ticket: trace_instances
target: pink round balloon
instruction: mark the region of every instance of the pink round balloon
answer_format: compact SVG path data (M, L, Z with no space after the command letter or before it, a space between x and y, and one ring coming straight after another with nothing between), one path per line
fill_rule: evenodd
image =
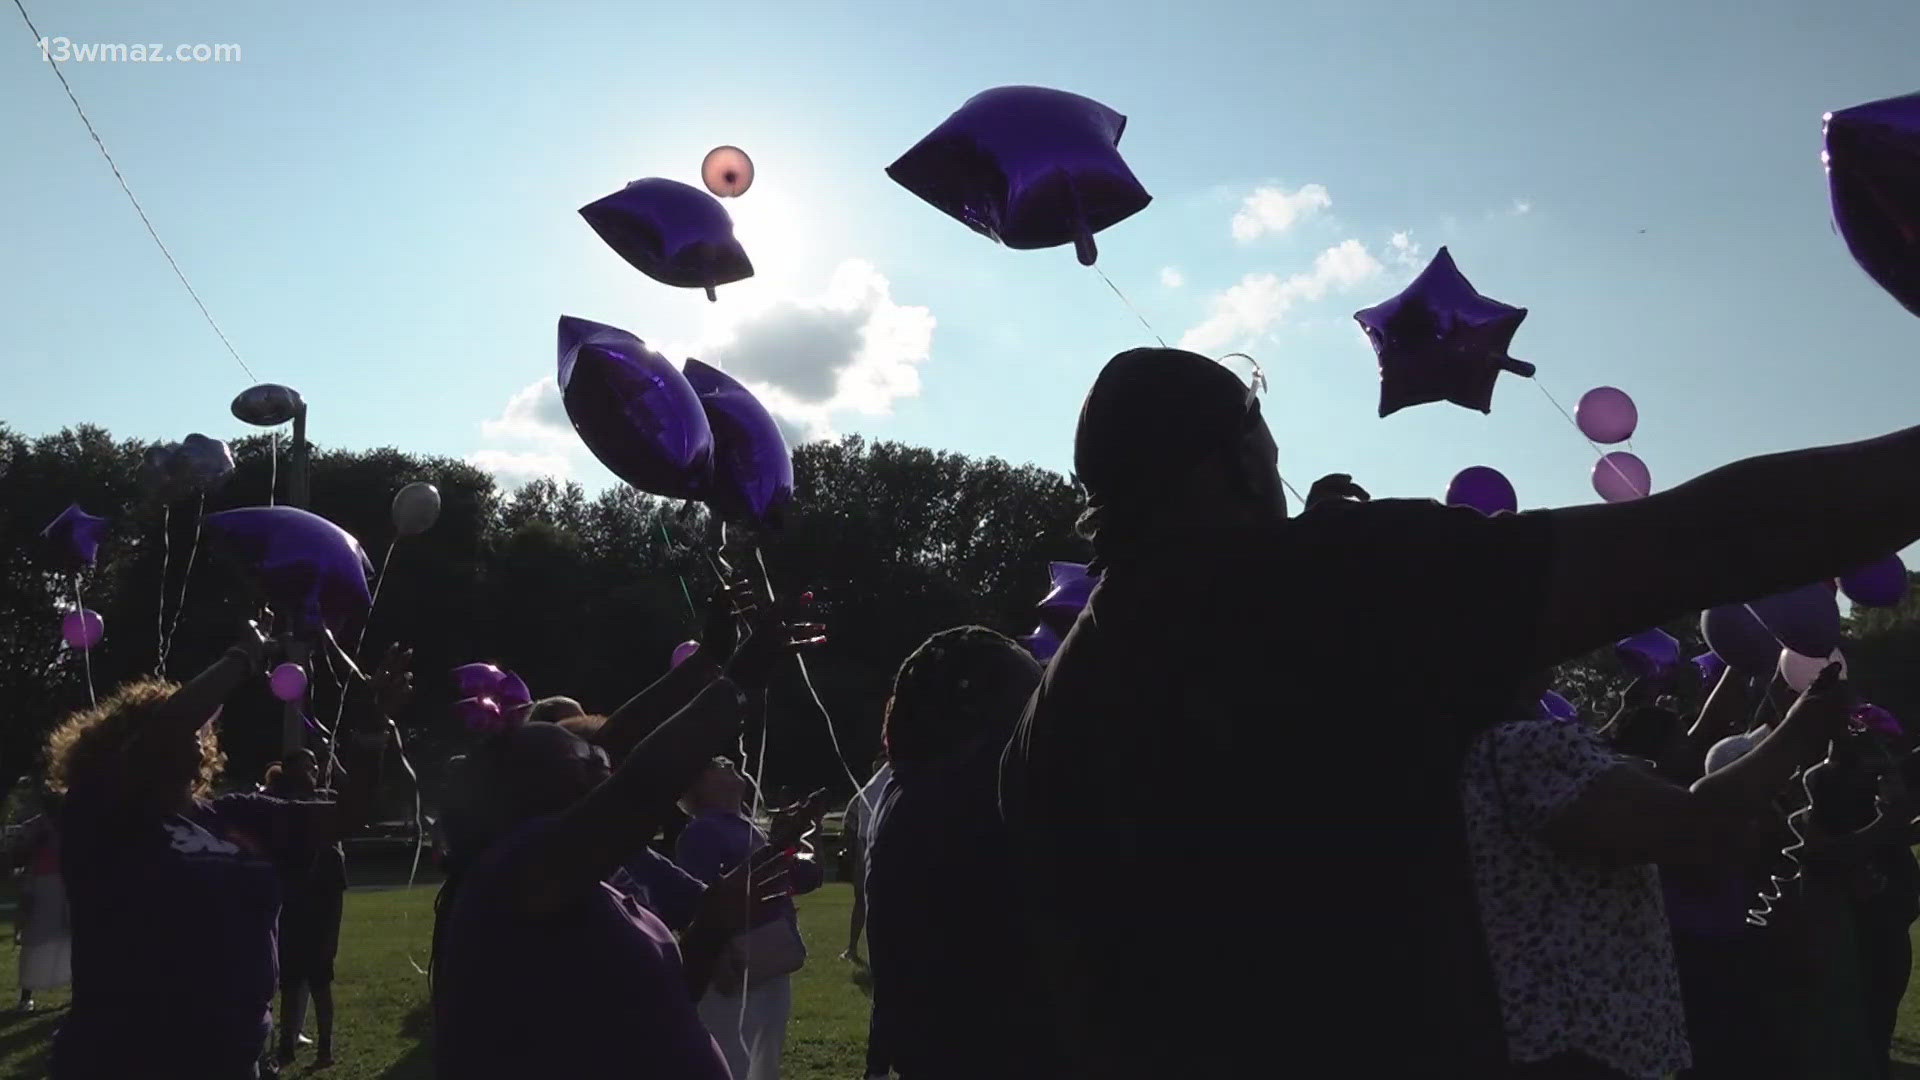
M1783 648L1778 664L1780 675L1790 688L1797 692L1805 691L1829 663L1840 662L1842 680L1848 676L1848 666L1845 658L1838 649L1825 659L1808 657Z
M88 651L100 642L104 633L104 622L99 614L88 609L78 609L64 614L62 621L62 636L69 647L81 651Z
M1592 481L1595 491L1607 502L1629 501L1649 494L1651 483L1648 468L1642 460L1630 452L1616 451L1605 455L1593 466Z
M696 641L688 641L676 646L673 652L671 662L672 668L677 668L698 651L700 644Z
M719 197L737 197L749 190L754 178L754 166L747 154L734 146L721 146L713 149L705 157L701 170L704 184L711 193Z
M306 692L308 685L308 675L298 663L284 662L274 668L269 677L271 691L276 698L284 702L299 700Z
M1613 387L1604 386L1591 389L1580 398L1575 411L1575 422L1584 435L1595 442L1603 444L1614 444L1630 439L1637 427L1637 407L1627 394Z

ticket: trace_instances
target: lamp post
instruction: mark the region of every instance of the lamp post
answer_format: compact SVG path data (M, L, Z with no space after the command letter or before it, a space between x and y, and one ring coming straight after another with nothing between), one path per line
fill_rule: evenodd
M260 427L276 427L291 420L293 425L286 504L306 510L309 500L309 450L306 434L308 408L301 395L290 387L268 383L250 387L235 398L231 407L232 414L241 421ZM310 692L285 704L283 715L282 744L283 755L303 746L305 742L305 718ZM290 638L285 641L286 659L308 669L313 643L301 638Z

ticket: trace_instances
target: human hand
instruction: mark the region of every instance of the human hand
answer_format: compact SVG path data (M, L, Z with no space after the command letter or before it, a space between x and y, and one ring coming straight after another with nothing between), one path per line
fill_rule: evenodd
M769 903L787 895L788 887L787 878L793 856L783 848L767 847L757 852L745 862L731 870L705 891L696 919L704 928L719 931L735 931L754 924Z
M1321 478L1311 486L1305 500L1305 509L1311 509L1324 501L1370 501L1370 496L1365 490L1355 483L1349 474L1334 473Z
M811 793L805 800L774 812L769 823L770 846L783 850L792 847L818 828L821 819L831 804L829 792L824 788Z
M726 665L725 674L746 691L764 690L770 680L774 664L784 656L825 642L824 625L815 623L787 623L772 605L754 609L748 619L748 630Z
M381 663L369 680L369 687L377 707L382 715L392 717L405 708L414 692L413 677L411 672L412 650L397 643L390 645Z

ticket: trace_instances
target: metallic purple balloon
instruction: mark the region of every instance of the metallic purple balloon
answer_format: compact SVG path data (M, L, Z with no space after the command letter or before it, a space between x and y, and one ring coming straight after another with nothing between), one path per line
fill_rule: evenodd
M175 456L176 467L184 477L190 491L195 494L205 493L219 486L236 470L235 460L229 447L224 441L194 433L188 435L180 444Z
M670 286L704 289L709 300L715 300L715 287L752 277L754 271L747 254L734 236L732 220L718 200L706 192L680 182L658 178L641 179L580 209L580 214L612 249L642 273Z
M1535 365L1509 357L1510 342L1528 311L1480 295L1458 269L1446 247L1442 247L1427 268L1399 295L1354 315L1375 349L1381 373L1379 415L1383 418L1405 407L1444 400L1489 414L1494 385L1501 370L1531 378Z
M82 608L67 612L62 619L62 637L68 646L77 651L89 651L102 640L104 633L104 621L99 614L91 610Z
M1452 479L1446 492L1445 501L1448 506L1467 506L1489 516L1503 512L1517 512L1517 496L1511 482L1498 470L1485 466L1474 466L1463 470Z
M1752 602L1753 611L1782 646L1795 653L1810 657L1826 657L1840 646L1842 631L1842 622L1835 595L1826 582L1817 582Z
M1868 103L1828 115L1825 119L1825 154L1835 223L1857 263L1910 312L1920 316L1920 93Z
M1049 562L1051 589L1038 608L1041 622L1063 639L1087 603L1099 578L1088 575L1086 564L1066 562Z
M698 396L711 427L714 450L713 482L707 502L724 518L763 529L777 529L793 494L794 475L791 455L776 421L751 392L727 374L695 359L687 360L683 374Z
M886 169L889 176L907 190L976 231L1013 249L1040 249L1072 243L1082 265L1093 265L1098 254L1092 235L1141 211L1152 200L1116 150L1127 123L1126 117L1095 100L1062 91L1032 86L1005 86L977 94Z
M1576 722L1579 718L1578 708L1556 691L1547 690L1539 700L1539 708L1543 719L1552 719L1568 722Z
M1636 405L1626 393L1610 386L1596 387L1583 394L1576 406L1575 415L1576 426L1588 438L1599 444L1614 444L1630 439L1637 427L1638 416Z
M1679 641L1661 629L1654 628L1621 640L1615 644L1616 655L1626 670L1635 677L1640 678L1657 676L1677 666L1681 658Z
M1708 651L1692 658L1691 663L1697 668L1702 681L1710 688L1717 684L1728 667L1728 663L1713 651Z
M563 315L559 323L558 381L567 415L586 446L611 472L639 490L674 499L699 498L711 488L714 466L713 432L698 396L680 369L625 330Z
M1643 497L1649 493L1651 486L1650 473L1644 462L1636 455L1626 451L1614 451L1602 456L1594 465L1591 478L1595 491L1607 502L1629 501Z
M1909 579L1903 560L1896 554L1849 573L1840 580L1840 588L1854 604L1865 607L1890 607L1899 604L1907 594Z
M67 508L41 532L41 537L73 568L90 567L96 565L98 549L108 530L108 519L85 513L76 502Z
M452 669L451 676L457 692L466 697L491 694L504 678L504 671L491 663L476 662L463 665Z
M1038 662L1044 664L1048 663L1058 651L1062 643L1061 637L1049 626L1042 624L1031 633L1021 638L1020 642L1028 648Z
M1770 678L1777 666L1781 643L1745 604L1732 604L1710 609L1701 614L1701 633L1712 650L1727 663L1749 675L1763 675Z
M503 677L491 695L499 702L504 710L512 711L530 706L532 702L530 690L524 681L515 673L509 670L503 670Z
M278 613L292 619L295 629L306 632L324 626L338 633L348 622L364 618L372 605L368 582L374 571L358 540L337 525L315 514L290 506L253 507L225 511L207 516L205 526L214 539L242 565Z

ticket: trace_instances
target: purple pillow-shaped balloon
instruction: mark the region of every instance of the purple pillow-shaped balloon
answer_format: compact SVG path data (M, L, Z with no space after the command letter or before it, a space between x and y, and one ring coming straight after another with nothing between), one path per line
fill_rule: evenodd
M1855 260L1869 275L1907 309L1920 316L1920 93L1872 102L1829 114L1825 120L1826 163L1835 223Z
M752 393L726 373L692 358L686 361L684 376L697 394L711 427L714 449L713 479L708 502L724 518L763 529L776 529L793 494L794 475L791 455L776 421Z
M1629 637L1616 643L1616 654L1625 669L1635 677L1650 677L1657 676L1677 666L1680 660L1680 648L1678 640L1661 629L1655 628Z
M279 614L292 618L295 628L305 631L325 627L338 633L348 623L365 617L372 603L368 580L375 571L357 539L327 519L292 506L245 507L209 515L204 522L209 533L244 569Z
M1043 623L1030 634L1019 639L1034 656L1036 660L1043 664L1049 662L1058 651L1062 643L1061 636L1055 632L1053 628Z
M1509 344L1528 311L1480 295L1460 272L1446 247L1442 247L1427 268L1399 295L1354 315L1377 354L1381 377L1379 415L1384 418L1405 407L1444 400L1489 414L1494 384L1502 370L1531 378L1535 365L1508 357Z
M1116 149L1127 124L1126 117L1099 102L1067 92L1033 86L1007 86L978 93L886 169L889 176L912 193L981 234L1016 249L1038 249L1072 243L1082 265L1093 265L1098 254L1092 235L1142 210L1151 200Z
M637 489L671 499L701 498L713 475L713 434L698 396L680 369L625 330L563 315L559 325L558 381L567 415L587 448L614 474Z
M753 266L734 234L731 218L715 197L697 188L665 178L641 179L582 208L579 213L612 249L642 273L670 286L704 289L709 300L715 300L715 288L753 276Z
M1559 720L1565 722L1576 722L1579 718L1578 708L1556 691L1548 690L1541 697L1538 704L1541 718Z

